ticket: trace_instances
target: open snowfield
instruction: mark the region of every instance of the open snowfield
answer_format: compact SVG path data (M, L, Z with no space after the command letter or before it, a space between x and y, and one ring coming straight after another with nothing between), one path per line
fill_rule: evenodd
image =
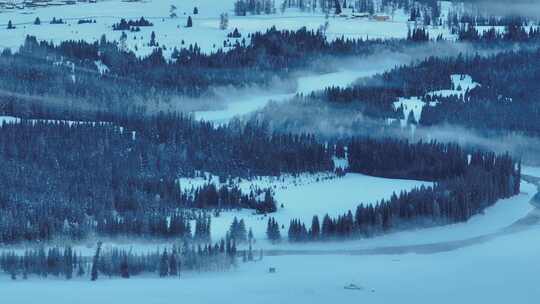
M523 166L522 169L522 174L528 175L540 178L540 167L530 166Z
M449 252L425 255L414 254L357 256L353 255L285 256L266 257L260 262L241 264L236 270L226 273L191 275L178 279L158 279L154 277L123 279L102 279L95 282L33 279L26 281L12 281L6 276L0 277L0 299L2 303L19 304L50 303L61 304L75 303L86 304L117 302L135 304L204 303L221 303L226 299L242 303L384 303L406 302L419 304L428 303L452 304L459 303L508 303L535 304L540 296L540 291L536 278L540 272L540 265L537 261L540 253L540 244L537 240L540 228L536 226L529 230L495 239L489 242ZM352 283L360 286L361 290L348 290L343 287ZM278 271L274 274L268 273L268 267L275 267Z
M11 281L8 276L0 276L0 299L10 304L55 303L108 303L112 298L135 304L152 304L171 303L171 299L193 303L220 303L225 299L234 299L243 303L326 303L331 300L340 303L358 302L375 303L391 303L405 299L410 303L517 303L524 304L535 303L540 294L535 278L540 270L540 264L535 262L540 254L540 244L536 241L540 226L536 224L520 232L500 235L488 241L446 252L427 254L385 254L357 255L349 253L291 255L267 256L261 261L243 264L231 272L208 274L187 274L181 278L157 279L157 275L148 275L127 280L102 278L94 283L87 280L35 279ZM501 227L512 218L506 215L512 210L530 211L519 204L526 204L527 193L510 200L500 201L482 216L477 216L467 223L415 232L417 238L426 241L424 231L437 237L433 243L451 239L446 237L454 232L456 237L465 237L479 233L483 226ZM326 244L325 249L335 250L345 247L339 244ZM523 184L523 191L534 191L534 186ZM343 287L353 283L360 289L350 290ZM268 273L269 267L275 267L278 271L273 274Z
M441 243L461 241L485 236L499 232L525 217L536 208L530 204L530 201L537 191L536 186L525 182L521 185L521 194L511 198L498 201L495 205L486 209L484 213L473 216L468 222L459 223L443 226L421 229L402 231L372 238L348 241L317 243L294 244L284 243L275 245L257 244L269 249L300 250L332 250L338 248L341 250L363 250L390 247L400 247Z
M359 202L374 203L378 200L389 197L393 191L405 190L426 183L414 181L381 179L358 174L349 174L343 178L322 180L325 174L318 177L323 181L316 182L314 178L300 178L295 180L296 185L291 184L291 179L284 179L285 182L265 178L255 182L240 182L241 191L249 191L253 186L261 188L270 184L275 185L276 199L280 202L284 202L285 206L272 215L279 223L286 225L281 231L284 241L273 245L267 241L265 233L268 218L246 210L222 212L219 217L212 217L212 238L216 240L223 237L227 232L234 217L245 220L247 229L252 228L255 239L254 248L275 251L335 251L394 250L389 248L396 248L396 252L408 247L430 245L436 246L443 243L464 241L496 234L509 227L532 212L534 208L529 202L536 193L536 186L525 182L521 184L522 193L512 198L498 201L494 206L487 208L483 214L475 215L467 222L430 228L402 231L367 239L331 242L287 243L286 238L289 221L296 217L309 224L314 213L321 218L327 213L334 216L355 208ZM161 241L104 241L104 249L117 247L143 253L171 244ZM95 241L89 240L87 243L73 246L76 251L88 256L94 255ZM324 205L334 197L340 197L331 208ZM193 180L192 186L200 186L206 182L202 180ZM10 250L24 250L24 246L4 248Z
M326 213L334 217L346 213L349 209L353 212L360 203L373 204L384 198L388 198L395 192L408 191L415 187L423 185L430 185L431 183L409 180L403 180L379 178L360 174L348 174L341 178L316 181L312 178L306 177L298 181L298 185L291 184L291 180L271 182L265 180L255 185L261 188L270 185L274 186L275 198L278 204L278 211L272 215L280 225L287 227L291 219L299 219L309 225L313 216L317 215L321 221ZM266 239L266 228L268 217L255 214L251 211L243 210L239 211L222 212L220 216L212 219L212 237L219 239L225 236L234 218L244 219L247 229L252 228L256 239ZM251 183L241 183L240 187L244 190L249 190ZM282 229L281 234L285 237L287 233L286 229Z
M69 39L96 41L104 34L110 39L119 40L122 31L112 31L112 25L120 21L120 18L137 19L143 16L154 24L153 28L142 27L139 33L128 33L127 47L141 55L149 54L153 49L148 44L152 30L156 33L156 39L160 46L166 46L165 55L170 54L175 46L179 48L196 43L205 51L210 52L221 48L229 33L236 27L244 35L257 31L264 31L273 25L280 29L298 29L304 26L310 29L318 30L326 21L325 16L319 12L309 13L291 9L282 14L278 7L278 14L237 17L233 15L234 0L184 0L180 1L170 0L149 0L137 2L126 2L118 0L105 0L94 3L78 3L74 5L52 6L39 8L9 9L0 10L0 30L2 39L0 47L17 49L22 43L26 35L33 35L40 39L56 42ZM327 35L330 40L338 37L359 38L406 38L408 29L407 16L403 11L397 10L391 14L391 20L383 22L366 19L353 19L341 17L329 17ZM229 16L229 30L219 30L219 15L227 12ZM430 31L435 38L439 33L451 38L448 29L440 27L430 27ZM53 17L63 19L68 24L48 24ZM173 3L176 7L177 18L170 18L170 9ZM97 20L95 24L76 24L81 19ZM193 17L193 28L185 28L188 15ZM16 29L6 30L7 23L11 20ZM41 19L41 25L32 24L37 16ZM196 5L200 12L193 16L193 9ZM446 4L443 8L443 19L445 10Z

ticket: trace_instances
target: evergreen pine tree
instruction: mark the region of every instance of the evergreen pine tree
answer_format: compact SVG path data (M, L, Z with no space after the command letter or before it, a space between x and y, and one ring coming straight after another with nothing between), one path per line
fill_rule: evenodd
M154 31L153 32L152 30L151 35L149 46L154 46L158 45L156 43L156 35Z
M335 15L339 15L343 12L342 11L341 5L339 0L334 0L335 10Z
M170 276L178 276L179 272L178 271L178 267L176 255L176 251L174 248L173 251L169 259L169 272Z
M91 272L91 279L92 281L96 281L98 278L98 265L100 258L100 254L102 243L103 242L99 242L97 243L97 247L93 260Z
M160 277L164 277L168 276L169 272L169 260L167 252L167 250L165 249L161 257L160 263L159 266L159 275Z
M317 215L313 216L310 232L310 238L313 240L317 240L320 236L320 225L319 220Z
M125 255L120 265L120 273L122 278L129 278L130 276L129 272L129 268L127 259L127 255L126 257Z

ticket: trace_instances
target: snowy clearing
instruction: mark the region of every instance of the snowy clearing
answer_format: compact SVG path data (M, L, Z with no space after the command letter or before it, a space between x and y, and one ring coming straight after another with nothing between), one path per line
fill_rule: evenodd
M450 89L441 90L428 93L428 95L435 97L439 96L442 97L456 96L459 98L463 99L466 92L471 90L481 85L473 81L472 77L469 75L456 74L451 76L452 88Z
M272 188L278 207L278 211L270 215L276 219L280 225L287 227L291 219L300 219L305 222L310 223L313 216L318 215L321 219L326 214L337 216L349 210L353 211L360 203L372 204L384 198L388 198L395 192L408 191L415 187L432 185L432 183L410 180L387 179L358 174L348 174L340 178L335 177L330 174L321 173L313 175L302 175L296 178L290 177L263 177L253 181L242 181L238 184L242 191L246 193L255 188ZM212 217L212 237L216 240L225 236L234 218L244 219L247 228L252 228L256 239L266 239L266 228L268 217L256 214L251 210L221 212L220 217ZM190 183L195 187L206 183L201 179L196 179ZM188 179L181 179L180 184L190 188ZM282 229L282 235L286 236L286 230Z
M528 166L523 166L522 169L522 174L528 175L540 178L540 167Z
M436 98L439 97L445 97L456 96L464 101L465 93L481 85L478 83L474 82L470 75L454 74L450 76L452 84L452 88L430 92L429 91L426 95ZM406 127L409 121L408 122L409 114L413 116L415 122L420 122L421 117L424 106L434 106L439 102L433 101L428 103L423 100L422 97L413 96L408 98L401 98L393 104L395 109L402 109L403 117L400 122L402 127Z
M522 182L521 187L522 194L511 198L498 201L495 205L490 207L485 210L484 214L475 215L467 222L422 229L417 229L393 233L368 239L364 239L347 241L316 243L292 243L294 244L284 243L272 246L268 245L263 247L270 249L276 248L283 249L318 250L327 250L340 249L347 250L370 249L384 247L405 246L431 244L464 240L484 236L498 232L526 216L536 208L530 204L530 201L537 191L536 186L530 183Z

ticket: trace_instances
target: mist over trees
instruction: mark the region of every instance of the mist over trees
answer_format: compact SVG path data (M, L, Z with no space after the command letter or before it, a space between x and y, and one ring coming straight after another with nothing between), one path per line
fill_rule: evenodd
M194 244L187 241L150 252L146 253L134 253L130 250L115 248L103 249L99 242L94 257L85 256L70 247L59 247L28 249L21 253L13 251L3 251L0 255L0 269L7 274L14 280L36 277L43 278L62 278L66 280L77 279L88 279L92 281L98 281L102 275L106 278L117 277L127 279L133 276L144 274L153 274L160 278L173 277L180 277L189 272L219 272L226 271L237 265L238 252L234 240L227 238L215 243L208 243Z
M154 30L148 45L154 49L148 56L138 57L126 47L127 33L154 25L144 18L133 20L120 19L112 28L122 32L121 41L65 41L55 44L28 36L19 50L5 50L0 54L0 113L22 119L0 126L0 244L48 244L52 241L78 241L96 239L140 239L178 242L178 246L144 254L118 249L104 249L99 242L94 255L83 257L72 248L44 248L0 253L0 268L14 279L30 276L99 279L103 276L126 278L150 272L160 277L179 277L186 271L223 271L235 266L238 244L249 244L249 251L243 251L244 260L253 260L252 246L253 234L242 218L234 218L224 241L212 238L212 220L222 212L243 209L265 218L267 240L275 244L286 239L296 242L368 237L400 230L464 222L498 201L520 193L521 162L509 156L433 141L412 143L404 140L344 136L340 141L310 132L284 132L273 121L236 119L220 125L197 120L186 114L156 111L163 105L180 104L186 99L215 102L213 88L270 88L276 83L291 87L294 74L312 68L327 72L334 67L324 65L328 59L363 56L430 44L438 46L442 36L430 37L428 27L447 25L460 41L484 49L518 46L527 49L485 56L432 57L393 69L347 87L329 87L293 100L327 108L355 109L357 115L385 123L380 129L395 127L387 122L401 120L416 127L455 124L488 133L517 132L536 136L540 134L540 65L530 63L540 61L540 31L527 18L499 17L452 13L441 21L439 1L382 0L380 8L370 0L338 0L296 1L238 0L233 11L239 16L275 13L277 9L321 10L331 15L364 12L372 15L403 7L408 13L411 27L406 39L327 39L323 30L269 30L249 34L232 27L223 47L207 54L196 44L173 50L169 59ZM337 217L314 215L310 223L296 219L280 224L272 214L279 210L272 186L242 190L239 182L263 176L297 175L332 171L337 178L351 172L380 177L432 181L433 185L395 194L372 205L361 201L355 210L345 210ZM468 74L481 85L463 92L463 96L436 96L428 92L451 88L454 74ZM420 119L393 104L401 97L417 96L427 103ZM195 188L181 181L192 177L204 180ZM228 15L221 14L219 29L228 30ZM347 168L335 168L334 158L348 161ZM197 20L189 16L184 26L192 27ZM479 32L478 25L493 27ZM16 28L10 20L7 29ZM300 124L293 118L286 123ZM325 118L314 115L311 120Z
M276 78L286 79L296 70L310 67L317 61L329 56L368 55L379 49L400 49L416 42L409 40L361 40L339 38L329 42L321 31L310 31L305 28L295 31L279 30L272 28L264 32L253 33L237 41L227 49L221 49L209 54L203 53L197 44L172 51L171 59L166 59L155 38L151 44L156 47L150 55L140 58L123 47L121 43L108 41L105 36L93 43L82 41L63 41L57 45L28 36L23 46L16 52L6 49L0 56L0 86L3 103L11 103L11 108L16 115L36 117L50 116L59 111L64 119L67 115L80 116L98 112L128 111L138 113L159 103L168 104L182 102L182 98L212 97L211 88L223 86L245 87L251 85L270 86ZM101 73L95 62L107 67L107 73ZM126 27L143 22L120 21ZM231 37L242 36L234 31ZM67 104L66 99L76 100Z
M519 35L506 32L500 34L492 46L502 43L511 37L525 35L527 43L521 50L500 52L492 55L460 55L453 57L429 57L418 62L403 66L399 66L380 75L358 81L355 85L347 87L328 87L323 90L303 96L297 96L294 100L295 107L319 107L330 106L336 110L347 108L375 121L379 121L379 128L391 128L387 120L402 120L416 124L420 127L441 126L448 124L470 128L484 134L505 134L512 132L533 136L540 134L540 130L537 122L540 118L539 105L540 95L536 83L540 82L537 65L530 65L540 58L537 29L528 33L521 30ZM403 108L394 106L400 98L417 97L427 104L422 109L419 121L411 121L410 113L404 114ZM462 89L453 85L451 75L466 75L471 77L478 85L471 89ZM442 90L460 90L461 94L438 94ZM280 117L282 124L287 122L287 112L280 112L285 117ZM293 129L275 123L275 129ZM272 109L267 109L269 115L265 118L271 119ZM366 123L364 118L360 123Z

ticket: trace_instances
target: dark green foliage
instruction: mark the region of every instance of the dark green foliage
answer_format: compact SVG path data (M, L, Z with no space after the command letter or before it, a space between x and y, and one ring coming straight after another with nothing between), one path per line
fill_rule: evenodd
M169 275L169 260L167 252L167 251L165 248L161 257L159 265L159 276L161 277L165 277Z
M97 280L99 275L99 271L98 270L101 264L100 263L100 258L102 242L98 242L96 251L92 261L91 272L91 281L95 281ZM50 258L50 254L49 257L47 258Z
M272 216L268 220L267 229L266 233L269 240L273 242L278 242L281 240L281 236L279 224L277 222Z
M126 20L122 18L119 23L116 23L112 25L113 30L118 31L133 31L133 29L141 27L150 27L154 24L150 22L143 17L142 17L138 20Z
M78 255L69 247L63 248L54 247L46 250L43 248L26 250L22 253L17 253L13 251L3 251L0 255L0 270L9 275L15 280L20 273L23 277L36 276L44 278L50 276L57 278L62 277L69 280L72 276L70 270L77 269L77 275L82 278L85 274L84 269L91 268L90 279L95 282L101 274L111 277L121 277L127 279L131 277L147 273L152 273L161 277L172 276L179 276L181 271L189 272L224 271L234 266L237 254L233 240L227 239L213 245L209 243L199 244L184 242L180 251L176 246L172 246L171 255L164 251L155 251L143 254L119 249L110 249L102 250L100 242L93 258L85 257Z
M348 146L349 171L375 176L394 178L438 181L456 176L463 175L467 169L467 154L461 147L456 144L451 144L439 143L435 141L427 142L410 143L406 140L388 139L377 140L368 138L356 138L351 140Z
M321 229L315 217L309 230L298 220L292 220L289 227L289 240L296 242L311 240L323 240L339 238L351 238L366 237L391 231L413 227L433 226L466 221L501 199L519 194L521 166L508 155L497 156L489 152L472 152L469 157L457 146L433 143L410 144L398 141L377 142L369 141L353 141L349 147L350 171L387 177L427 179L436 181L435 186L415 188L411 191L392 195L390 199L381 201L374 205L359 205L354 214L350 211L336 218L332 218L327 215L323 218Z
M268 189L255 190L250 193L243 193L233 184L224 184L218 187L211 183L193 189L178 183L177 176L194 177L200 171L211 172L220 176L249 178L255 175L278 175L284 173L318 172L333 169L331 157L326 149L311 136L274 135L269 137L262 128L255 125L222 127L216 129L210 124L197 122L188 117L177 115L162 115L152 118L116 118L115 123L53 123L30 121L6 125L0 128L0 186L2 195L0 199L0 243L12 243L27 240L49 240L61 235L71 239L81 239L93 231L105 236L120 236L124 235L210 239L209 218L183 209L224 209L249 208L261 213L276 212L276 202ZM198 219L195 227L190 227L188 221ZM264 200L260 201L257 197L264 194ZM123 130L114 125L123 125Z
M120 265L120 275L122 278L126 278L126 279L130 278L129 269L128 260L127 262L127 257L126 255Z

